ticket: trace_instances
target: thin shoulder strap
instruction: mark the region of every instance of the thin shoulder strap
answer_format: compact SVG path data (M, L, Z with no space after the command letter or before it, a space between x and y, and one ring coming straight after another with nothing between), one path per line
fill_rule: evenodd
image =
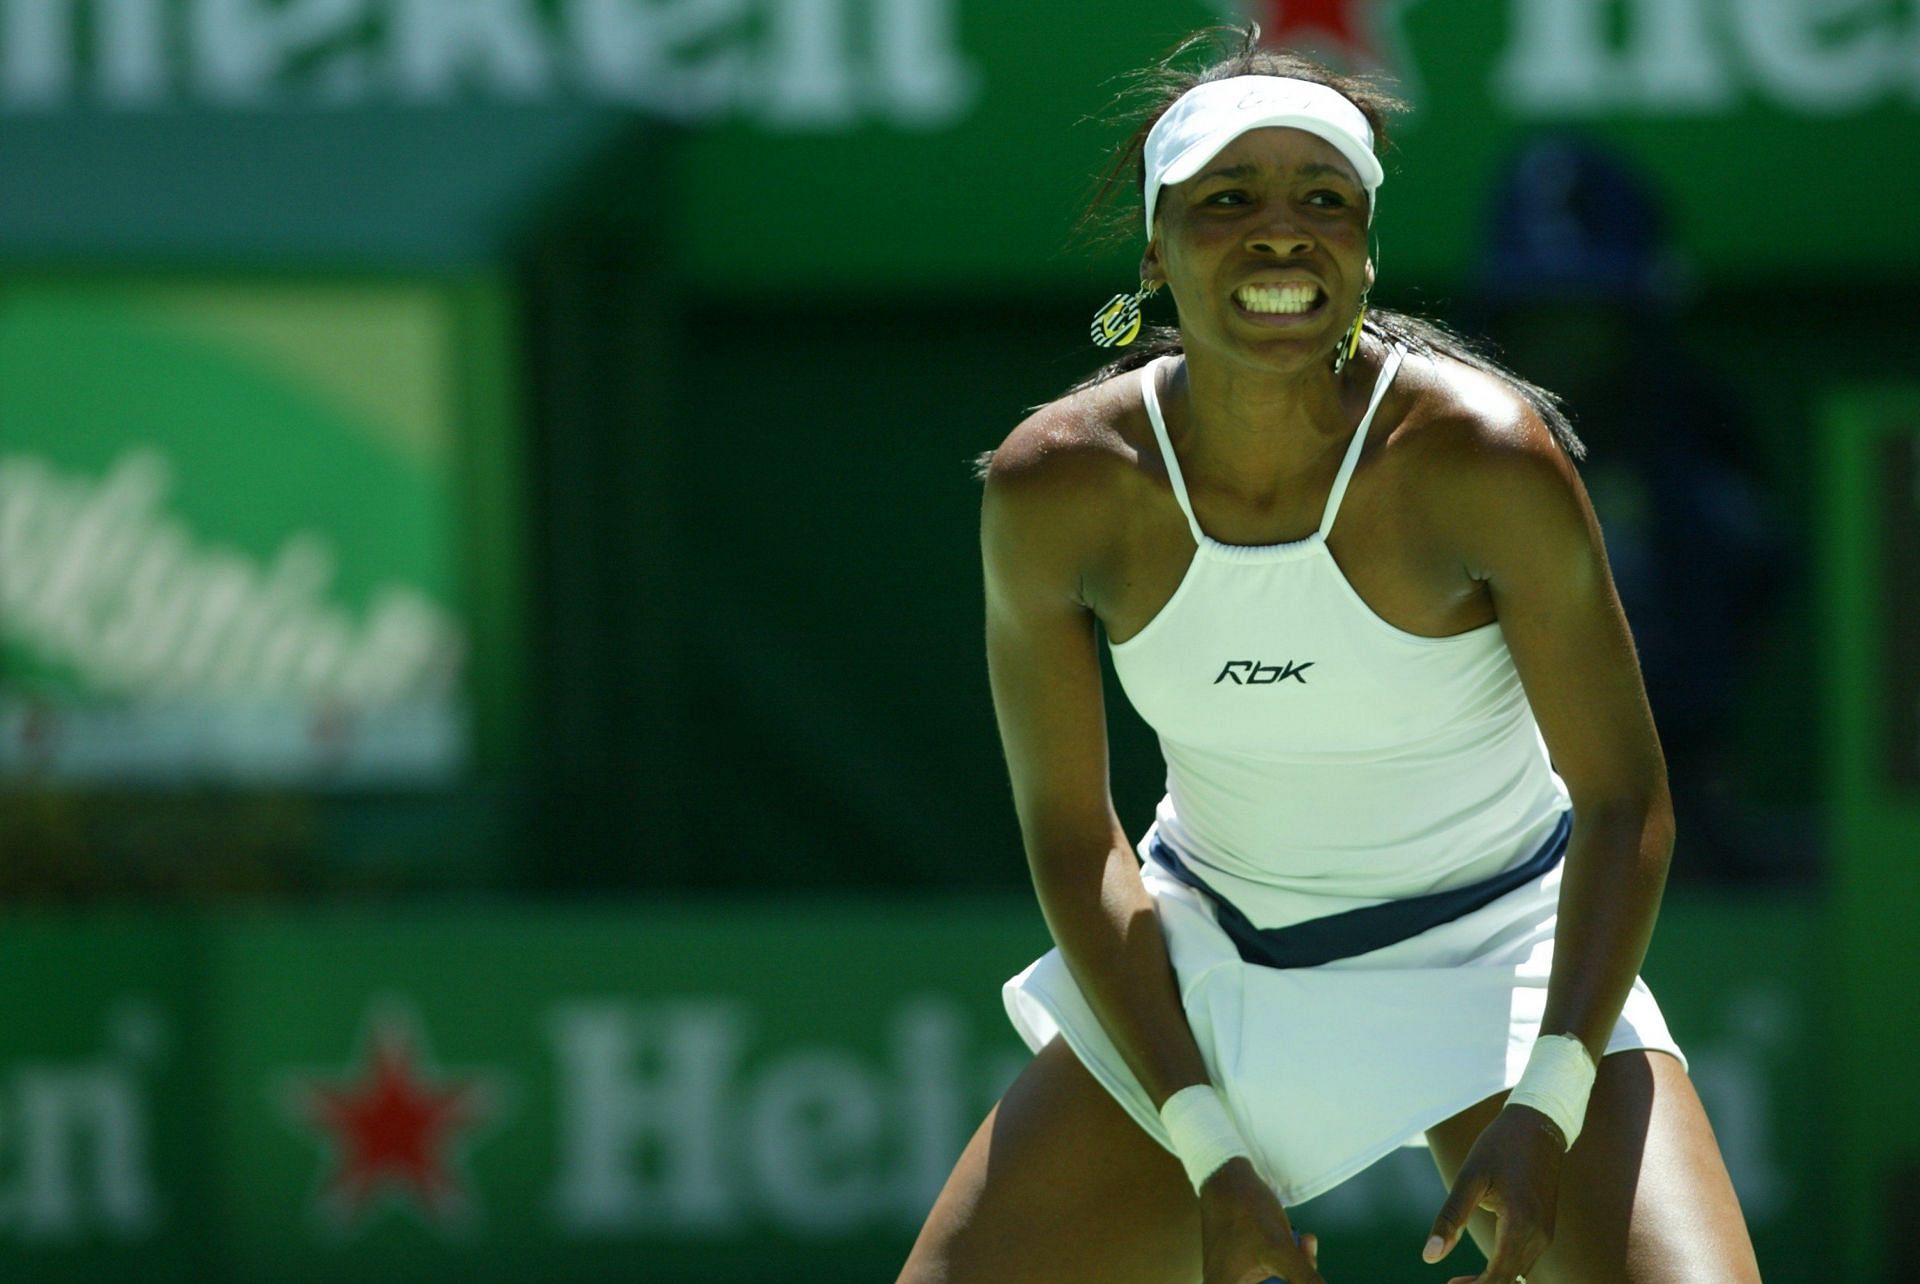
M1368 406L1353 436L1336 477L1318 528L1319 535L1324 540L1329 534L1360 454L1372 420L1400 365L1404 352L1398 345L1392 345L1377 376Z
M1171 444L1156 392L1156 373L1167 357L1159 357L1141 367L1139 373L1145 407L1156 437L1174 495L1185 516L1196 544L1203 546L1208 542L1198 523L1191 503L1180 466Z

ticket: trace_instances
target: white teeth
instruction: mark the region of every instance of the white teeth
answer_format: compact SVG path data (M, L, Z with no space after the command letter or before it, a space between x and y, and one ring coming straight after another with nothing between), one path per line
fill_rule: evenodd
M1318 289L1311 285L1290 285L1278 286L1248 285L1235 292L1235 298L1250 311L1264 313L1296 314L1310 311L1318 297Z

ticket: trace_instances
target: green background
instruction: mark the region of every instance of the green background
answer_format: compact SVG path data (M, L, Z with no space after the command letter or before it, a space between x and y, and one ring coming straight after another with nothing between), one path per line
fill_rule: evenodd
M64 46L63 90L4 107L11 162L0 173L0 254L220 261L414 264L484 258L578 174L637 188L667 216L647 230L678 277L700 292L1080 289L1124 275L1136 248L1091 256L1065 235L1120 129L1106 109L1116 75L1160 55L1190 30L1240 12L1202 3L1032 4L1017 0L685 0L648 46L654 76L603 83L577 49L580 0L514 4L509 47L462 44L460 70L424 86L408 75L386 4L315 21L266 55L248 96L215 93L191 33L203 0L161 2L150 95L113 96L97 48L82 36ZM1390 159L1377 230L1384 261L1402 279L1441 287L1465 275L1487 184L1520 135L1543 128L1585 128L1630 150L1671 197L1675 223L1702 273L1718 281L1808 285L1829 274L1914 276L1920 256L1907 213L1920 199L1915 98L1910 5L1765 6L1706 0L1556 5L1548 0L1351 0L1341 8L1416 106ZM952 80L923 117L897 107L926 85L889 85L884 14L920 13L924 30L901 66ZM680 141L670 159L633 158L633 103L657 102ZM516 49L545 70L523 86L501 69ZM813 108L781 106L804 69ZM1245 9L1282 33L1284 5ZM1528 67L1535 92L1516 92L1514 67ZM1568 35L1542 37L1556 13Z
M1920 510L1920 389L1880 386L1836 396L1828 408L1828 451L1821 479L1829 516L1822 543L1831 663L1825 680L1832 710L1827 757L1838 851L1833 892L1836 974L1835 1020L1843 1035L1836 1099L1838 1139L1848 1159L1837 1195L1851 1258L1891 1274L1900 1255L1895 1232L1920 1170L1920 1111L1885 1067L1920 1051L1920 1024L1893 1015L1911 1010L1908 983L1914 947L1911 909L1920 899L1920 797L1910 767L1920 739L1920 652L1905 643L1920 616L1920 586L1915 583L1915 513Z
M957 1150L1026 1056L999 1007L998 985L1047 945L1037 913L1022 901L978 900L949 904L805 903L688 915L671 907L94 917L14 912L0 934L0 988L15 1031L0 1062L1 1263L33 1280L357 1280L582 1278L851 1280L892 1278ZM1683 1048L1739 1187L1767 1278L1794 1279L1827 1239L1804 1211L1832 1145L1819 1113L1802 1107L1823 1076L1819 923L1791 905L1671 896L1644 973ZM486 1105L439 1152L468 1201L468 1217L442 1220L410 1186L389 1185L344 1222L328 1217L323 1194L337 1167L333 1136L287 1106L301 1088L362 1080L373 1029L411 1031L418 1075L430 1084L480 1084ZM1445 1190L1424 1151L1400 1151L1338 1191L1298 1207L1296 1223L1323 1236L1322 1262L1336 1280L1446 1278L1414 1257ZM52 1100L52 1084L106 1080L140 1140L135 1161L109 1164L98 1141L103 1097L77 1094L67 1113L28 1118L29 1100ZM707 1141L678 1153L662 1140L692 1115ZM109 1170L140 1195L137 1223L109 1195ZM602 1183L599 1202L565 1194L588 1170ZM23 1209L55 1209L36 1236ZM47 975L85 978L54 991Z

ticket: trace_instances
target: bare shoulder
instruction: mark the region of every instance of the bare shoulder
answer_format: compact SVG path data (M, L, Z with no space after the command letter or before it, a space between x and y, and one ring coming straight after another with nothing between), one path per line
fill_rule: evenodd
M1136 372L1127 372L1038 407L1011 430L988 457L982 473L989 489L1022 494L1056 492L1082 493L1082 488L1137 464L1136 435L1129 420L1144 417L1135 387Z
M1488 561L1498 556L1498 544L1542 539L1586 543L1598 533L1575 463L1529 401L1507 381L1447 356L1437 355L1408 359L1410 404L1390 438L1419 493L1430 533L1454 547L1483 579Z
M1131 371L1040 406L1015 427L984 463L983 525L987 535L1027 543L1043 540L1054 554L1082 564L1123 518L1129 488L1139 484L1141 439L1145 417Z
M1443 354L1422 355L1405 361L1401 378L1408 384L1411 402L1393 433L1422 461L1436 467L1470 470L1482 466L1526 468L1529 464L1573 465L1544 421L1520 391L1504 380Z

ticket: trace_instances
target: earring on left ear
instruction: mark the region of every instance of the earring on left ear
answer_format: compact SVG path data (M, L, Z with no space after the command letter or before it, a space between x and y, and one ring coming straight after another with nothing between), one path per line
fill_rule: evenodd
M1359 346L1363 323L1367 308L1367 297L1363 294L1360 306L1352 324L1335 353L1332 365L1333 372L1338 375L1357 352Z
M1156 293L1161 283L1142 280L1139 290L1130 295L1123 293L1116 295L1096 313L1090 328L1092 342L1098 346L1107 347L1125 346L1133 342L1142 327L1141 304Z

